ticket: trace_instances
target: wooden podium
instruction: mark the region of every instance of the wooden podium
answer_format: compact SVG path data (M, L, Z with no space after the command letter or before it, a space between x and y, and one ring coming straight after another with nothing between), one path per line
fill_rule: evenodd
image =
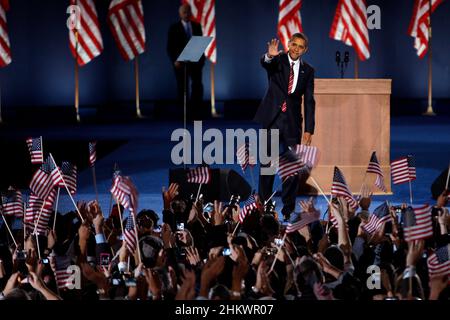
M351 191L355 194L359 194L364 179L375 194L385 194L373 185L375 174L365 174L372 152L375 150L384 175L384 182L389 194L391 194L390 171L390 107L391 79L315 79L316 127L311 145L318 146L320 153L319 167L314 168L311 174L326 194L330 194L333 176L333 170L335 165L339 167L343 173ZM307 182L310 186L315 187L310 178Z

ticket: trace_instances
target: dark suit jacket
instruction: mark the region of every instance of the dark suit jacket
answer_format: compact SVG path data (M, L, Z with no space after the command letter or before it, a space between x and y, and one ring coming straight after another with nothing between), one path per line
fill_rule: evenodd
M187 44L189 40L187 37L184 27L181 21L180 21L170 26L168 36L167 51L170 58L172 62L175 62ZM191 21L192 36L202 36L202 30L201 25L195 22ZM199 62L204 62L205 58L204 59L204 55Z
M273 59L267 64L262 56L261 64L267 70L269 81L269 87L261 103L255 116L254 120L262 125L264 129L275 128L279 128L281 139L289 145L293 145L299 143L302 132L302 119L301 109L302 95L304 95L305 107L304 105L305 117L305 131L313 134L315 125L314 75L314 69L308 64L303 61L300 66L298 79L296 87L293 93L288 95L288 87L290 67L287 53L283 53ZM285 100L287 103L287 112L281 112L281 106Z

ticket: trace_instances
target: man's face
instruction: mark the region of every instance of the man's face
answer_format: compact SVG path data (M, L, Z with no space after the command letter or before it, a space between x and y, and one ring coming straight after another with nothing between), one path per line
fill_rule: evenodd
M296 37L289 41L288 45L289 53L290 58L295 61L301 57L306 51L307 50L306 46L306 42L304 39L298 38L297 39Z
M180 7L179 12L180 17L183 21L188 22L190 20L192 13L191 15L191 10L189 5L185 4Z

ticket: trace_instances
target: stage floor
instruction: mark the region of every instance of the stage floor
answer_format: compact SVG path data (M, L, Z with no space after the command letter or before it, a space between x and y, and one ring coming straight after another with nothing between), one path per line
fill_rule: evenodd
M79 167L78 191L74 200L95 200L91 169L87 165L87 142L93 140L98 140L99 158L96 164L96 172L100 203L106 214L110 206L110 189L113 166L117 163L124 174L132 178L140 192L139 209L153 209L160 215L162 208L161 188L168 185L168 176L169 168L176 168L171 161L171 151L176 142L171 142L171 135L174 130L183 126L181 121L159 121L144 119L119 124L105 123L100 124L90 123L67 125L30 126L24 127L4 125L0 126L2 152L1 187L4 188L11 184L26 189L33 170L30 164L25 142L27 136L44 136L44 152L52 152L58 160L70 160L77 163ZM430 188L433 181L450 163L450 116L427 117L423 116L402 116L391 118L391 160L404 155L411 154L415 156L417 171L417 179L412 184L415 204L429 203L433 205ZM220 130L257 127L249 121L219 119L203 121L203 129L216 128ZM371 209L386 199L395 204L409 201L409 184L392 185L393 195L387 196L375 196ZM68 196L63 191L58 210L64 212L73 210L73 206ZM243 173L238 165L212 165L213 168L228 168ZM324 199L318 195L316 205L324 211L326 206ZM275 196L278 210L282 206L280 198ZM244 174L250 184L250 173ZM276 177L275 186L280 183Z

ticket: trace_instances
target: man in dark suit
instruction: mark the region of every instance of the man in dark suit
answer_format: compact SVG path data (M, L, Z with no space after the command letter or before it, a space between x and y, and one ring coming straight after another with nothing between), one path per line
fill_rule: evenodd
M269 81L269 87L259 107L254 120L260 123L264 129L275 129L279 129L280 154L299 143L302 132L302 119L301 107L302 95L304 99L305 131L302 138L302 144L310 145L315 125L314 75L314 69L300 58L308 50L308 39L303 33L295 33L288 43L288 52L284 53L278 50L279 40L273 39L268 44L268 50L261 60L262 66L267 70ZM298 184L298 176L288 178L283 184L282 191L283 208L282 212L286 221L295 208L295 201ZM272 193L274 175L260 175L259 193L264 201L268 199ZM270 130L267 146L270 151ZM270 164L261 164L266 167Z
M190 6L187 4L182 4L179 9L180 21L170 26L168 35L167 52L173 64L177 83L177 96L179 103L182 103L184 96L184 64L176 61L179 56L189 41L192 36L202 36L202 30L201 25L191 20L192 15ZM202 69L205 62L205 57L203 56L198 63L187 63L187 79L188 83L191 82L191 92L190 97L193 107L200 109L203 98ZM189 88L187 85L187 92L189 92Z

